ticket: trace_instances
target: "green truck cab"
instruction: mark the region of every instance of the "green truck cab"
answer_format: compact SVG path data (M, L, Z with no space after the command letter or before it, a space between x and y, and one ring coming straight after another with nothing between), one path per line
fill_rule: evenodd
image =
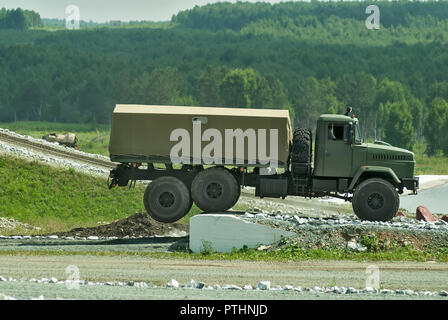
M345 199L353 202L354 211L361 219L386 221L392 219L399 207L399 194L403 193L405 188L416 194L419 186L419 179L414 177L415 159L413 152L392 146L386 142L378 141L371 143L363 142L359 121L353 114L345 115L329 115L320 115L317 123L314 162L312 174L312 192L319 193L346 193ZM353 193L353 198L347 195Z
M110 188L127 185L137 180L151 181L144 194L144 205L150 216L161 222L174 222L186 215L194 203L205 212L222 212L231 208L239 201L241 186L255 187L255 195L259 197L285 198L289 196L340 198L351 202L355 213L360 219L374 221L388 221L394 217L399 207L399 196L406 188L416 194L419 187L419 179L414 176L415 160L413 153L381 141L370 143L363 142L359 122L349 108L344 115L321 115L318 120L314 140L311 130L302 128L292 130L287 110L269 110L221 108L118 105L113 114L109 151L111 160L120 163L110 174ZM187 162L181 165L173 163L169 153L175 143L169 133L180 131L189 136L195 137L195 124L219 136L229 129L238 130L243 133L272 130L277 131L278 141L276 159L279 166L269 174L262 173L263 165L258 161L247 161L248 150L256 144L248 133L241 141L241 158L224 158L216 165L206 161L187 157ZM187 142L185 149L200 150L210 141L209 137L197 143Z

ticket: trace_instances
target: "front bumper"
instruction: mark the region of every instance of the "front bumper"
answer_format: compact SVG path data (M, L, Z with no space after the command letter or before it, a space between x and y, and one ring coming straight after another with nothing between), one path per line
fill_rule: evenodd
M413 191L414 194L417 194L417 190L419 189L419 178L417 177L413 177L415 178L404 178L402 179L403 185L406 189Z

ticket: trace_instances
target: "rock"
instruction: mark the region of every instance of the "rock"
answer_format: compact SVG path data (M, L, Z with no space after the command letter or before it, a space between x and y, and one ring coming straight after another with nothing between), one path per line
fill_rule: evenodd
M335 286L331 288L330 288L329 292L330 290L330 292L339 294L341 293L341 289L339 287Z
M362 292L360 293L372 293L376 292L376 290L370 287L366 287L360 291Z
M166 285L166 287L171 288L178 288L179 286L179 282L174 279L170 280Z
M259 251L265 251L271 248L273 246L269 245L265 246L266 245L262 245L256 249Z
M284 291L285 290L289 291L294 289L294 287L290 285L285 285L284 287Z
M53 284L58 282L58 279L53 277L49 280L49 283L53 283Z
M298 224L304 224L308 222L308 219L299 217L298 216L294 216L294 218Z
M238 286L234 285L225 285L221 288L227 290L242 290L242 288Z
M438 219L432 215L427 207L423 206L419 206L416 210L416 219L420 221L424 221L428 222L433 221L438 221Z
M394 216L397 217L406 217L406 215L401 211L397 211L396 215Z
M346 294L355 294L359 293L359 290L356 289L352 287L350 287L346 290Z
M253 289L252 285L248 284L244 286L243 289L246 290L253 290Z
M196 288L196 284L197 285L195 280L192 279L189 284L188 287L192 288Z
M444 215L441 219L442 221L448 223L448 215Z
M444 296L444 297L448 296L448 292L444 290L440 291L439 294L440 296Z
M380 294L390 294L394 293L394 291L389 289L382 289L381 291L380 289Z
M204 288L205 284L204 282L197 282L195 287L196 289L200 289Z
M246 218L253 218L256 216L247 212L244 214L245 219Z
M0 277L0 282L6 282L7 280L5 277L1 276Z
M257 284L256 288L260 290L268 290L270 289L270 285L271 285L270 281L261 281Z
M365 245L360 244L353 240L347 243L347 247L352 250L358 252L363 252L367 250L367 247L363 246Z

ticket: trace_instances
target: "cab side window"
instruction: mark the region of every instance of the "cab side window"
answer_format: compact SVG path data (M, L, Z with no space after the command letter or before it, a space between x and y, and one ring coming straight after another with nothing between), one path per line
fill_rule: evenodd
M328 129L328 138L329 140L338 141L347 141L348 139L348 126L344 125L329 124Z

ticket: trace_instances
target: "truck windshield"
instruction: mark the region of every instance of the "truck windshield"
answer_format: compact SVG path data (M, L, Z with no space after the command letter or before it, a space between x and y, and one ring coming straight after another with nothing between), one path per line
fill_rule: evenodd
M355 144L361 144L362 142L361 130L359 124L360 123L355 123L354 129L355 127L354 136L354 140Z

